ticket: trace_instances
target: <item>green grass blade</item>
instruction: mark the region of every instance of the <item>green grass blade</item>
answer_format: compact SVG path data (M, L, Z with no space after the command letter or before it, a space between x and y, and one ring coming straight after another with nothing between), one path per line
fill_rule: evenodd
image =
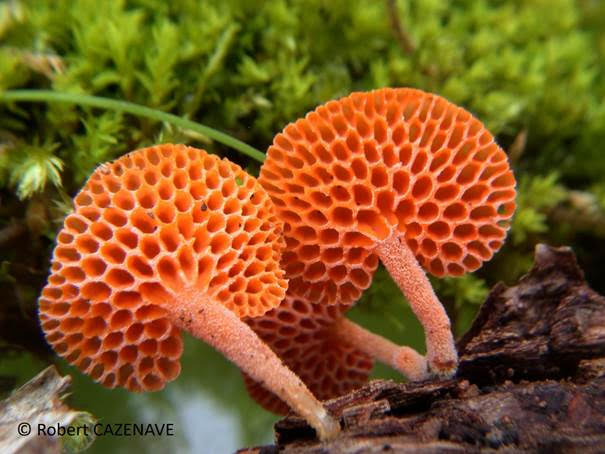
M177 126L184 129L188 129L204 135L216 141L232 148L260 162L264 162L265 154L249 145L213 128L164 112L134 103L89 95L66 93L49 90L8 90L0 93L0 102L20 101L39 102L56 102L71 103L80 105L125 112L137 116L145 117Z

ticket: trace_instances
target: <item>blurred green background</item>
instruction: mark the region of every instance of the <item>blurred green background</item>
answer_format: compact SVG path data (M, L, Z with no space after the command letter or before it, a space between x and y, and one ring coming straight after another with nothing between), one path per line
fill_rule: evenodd
M0 3L0 390L4 395L52 362L74 377L70 405L91 412L105 422L175 422L177 436L172 438L106 437L97 440L89 452L230 452L238 447L270 442L273 417L247 398L238 370L203 343L187 338L182 375L160 393L140 395L101 388L57 358L45 345L37 324L36 299L45 282L53 240L74 195L94 167L136 148L159 142L185 142L230 158L256 175L259 163L198 133L137 116L73 104L4 102L1 93L13 89L47 89L134 102L212 126L264 151L279 130L320 103L355 91L387 86L408 86L434 92L474 112L508 152L519 183L518 207L508 241L497 257L471 276L455 279L432 280L460 335L466 329L489 288L497 281L513 282L529 268L536 242L572 245L593 287L605 292L605 282L600 278L605 260L605 2L598 0L309 0L305 1L195 0L132 0L128 1L6 0ZM422 331L396 287L381 268L373 283L351 315L359 323L398 342L423 350ZM398 377L386 367L377 366L374 375Z

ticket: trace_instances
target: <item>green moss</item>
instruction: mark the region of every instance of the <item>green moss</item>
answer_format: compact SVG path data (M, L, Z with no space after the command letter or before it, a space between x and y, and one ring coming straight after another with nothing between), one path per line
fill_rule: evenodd
M40 144L36 141L31 145L23 143L11 150L11 159L2 161L4 171L10 173L9 184L15 188L17 196L21 199L29 198L36 192L40 191L46 186L47 182L57 186L61 186L61 177L60 173L63 168L63 161L52 153L59 145L48 143Z
M512 244L518 245L527 241L531 234L548 232L549 229L547 216L550 210L566 198L566 192L564 187L557 183L558 177L556 173L552 173L544 177L537 175L531 177L526 174L521 176L518 183L517 210L513 220L513 225L511 238Z

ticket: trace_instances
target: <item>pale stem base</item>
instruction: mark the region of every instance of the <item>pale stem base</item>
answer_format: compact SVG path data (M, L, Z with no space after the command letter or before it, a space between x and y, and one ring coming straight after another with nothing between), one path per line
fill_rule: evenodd
M392 367L401 373L411 381L419 381L428 378L428 372L426 359L412 348L405 346L399 346L389 340L368 331L362 327L344 317L340 321L336 322L334 329L336 330L337 335L348 342L359 350L387 365Z
M454 375L457 367L457 354L451 328L450 321L443 307L437 298L425 273L417 261L414 255L405 242L401 240L397 235L393 235L378 246L376 252L393 279L398 285L408 300L425 331L428 364L431 371L440 376L447 377Z
M257 335L254 331L235 314L221 304L208 299L192 291L184 295L180 293L178 303L171 307L178 307L177 313L172 314L172 320L177 326L214 347L253 379L280 398L313 427L322 441L336 437L340 430L339 424L313 395L299 377L286 367L276 355Z

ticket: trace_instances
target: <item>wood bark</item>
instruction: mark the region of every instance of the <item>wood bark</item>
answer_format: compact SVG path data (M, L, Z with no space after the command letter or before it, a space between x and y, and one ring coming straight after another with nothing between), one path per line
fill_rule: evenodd
M341 420L342 434L336 440L322 444L317 440L313 431L302 419L291 415L275 425L275 445L246 449L239 452L264 454L277 453L443 453L522 452L605 453L605 298L588 287L571 249L537 245L533 269L514 286L496 285L481 308L471 328L457 343L460 359L458 374L454 379L441 381L435 380L405 384L379 380L349 394L327 402L328 409Z
M61 376L54 366L49 366L25 384L16 390L7 398L0 402L0 454L53 454L76 453L87 449L95 438L91 428L95 420L89 413L73 410L63 402L71 382L71 376ZM43 427L42 431L43 435L49 430L55 430L60 426L66 428L71 424L78 426L89 425L89 436L47 436L38 434L38 430Z

